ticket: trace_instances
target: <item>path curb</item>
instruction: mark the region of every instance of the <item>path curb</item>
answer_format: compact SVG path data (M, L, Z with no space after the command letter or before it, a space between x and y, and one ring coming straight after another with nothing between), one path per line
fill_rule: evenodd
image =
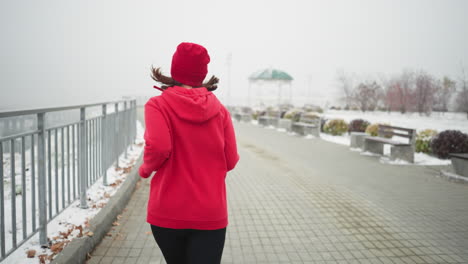
M94 249L101 241L111 227L113 222L126 206L132 195L135 189L136 184L140 177L138 171L141 164L143 155L141 154L127 178L115 195L112 196L104 208L94 217L89 222L90 226L85 232L94 232L93 236L86 236L74 239L57 255L51 263L54 264L69 264L74 263L78 264L85 263L88 253L91 253Z

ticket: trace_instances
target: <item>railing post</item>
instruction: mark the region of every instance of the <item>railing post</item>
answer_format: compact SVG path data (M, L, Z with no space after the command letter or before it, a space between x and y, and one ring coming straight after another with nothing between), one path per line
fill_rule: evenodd
M87 184L87 139L86 126L86 116L85 109L83 106L80 110L80 124L79 126L80 130L79 153L79 161L78 159L79 164L78 168L79 168L80 192L80 208L84 209L88 208L87 201L86 202L87 196L86 198Z
M127 101L125 101L124 104L124 111L123 116L124 120L123 125L124 123L124 133L123 140L125 152L125 159L127 159L128 155L127 151L128 147L128 136L129 132L128 125L129 124L128 119L128 114Z
M133 114L132 116L133 110L133 100L130 100L129 103L128 117L129 123L128 144L130 145L130 150L133 150L133 144L132 139L134 122L133 121Z
M133 143L135 142L137 133L136 121L137 119L137 101L135 98L134 103L133 108L134 106L133 112L134 110L133 115L134 131L133 136L133 140L132 138Z
M102 115L101 138L101 164L104 164L100 167L102 167L103 181L103 185L106 186L108 185L107 178L107 163L103 161L107 160L106 159L106 155L110 155L109 154L107 150L106 137L107 119L106 114L107 116L107 105L103 103L102 108Z
M115 127L116 131L115 136L115 142L114 142L116 153L115 152L116 158L116 168L119 168L119 150L120 152L119 144L119 125L120 117L119 119L118 107L119 103L115 103Z
M46 160L45 158L46 154L45 145L45 137L46 139L45 130L45 113L37 113L38 137L38 194L39 216L39 240L40 244L44 246L48 244L47 241L47 202L46 197L47 193L46 188Z

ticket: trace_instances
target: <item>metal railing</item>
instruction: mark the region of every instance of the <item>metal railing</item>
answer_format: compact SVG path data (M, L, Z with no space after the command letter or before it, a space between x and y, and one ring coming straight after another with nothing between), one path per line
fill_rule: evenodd
M35 115L34 126L31 131L4 136L0 134L0 261L4 259L33 235L39 232L39 241L41 245L47 245L47 224L71 204L79 198L81 208L87 208L87 189L101 177L103 177L103 184L107 185L107 170L114 162L118 168L118 158L123 153L127 154L127 147L131 146L136 136L136 100L119 101L73 106L0 112L0 119L5 118L11 119L27 115ZM79 120L56 125L46 119L55 112L66 111L79 111ZM92 108L98 108L93 113Z

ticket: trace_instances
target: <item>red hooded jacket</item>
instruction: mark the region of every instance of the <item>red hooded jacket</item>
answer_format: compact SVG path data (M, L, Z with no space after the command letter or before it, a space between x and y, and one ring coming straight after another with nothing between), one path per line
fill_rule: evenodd
M140 168L140 176L146 178L156 171L151 181L150 194L147 211L147 222L157 226L176 229L193 229L210 230L223 228L227 226L227 206L225 180L227 172L234 168L239 159L233 126L229 112L219 101L213 93L204 88L187 89L182 87L174 86L164 91L161 96L152 97L145 105L145 118L146 128L144 136L145 141L144 162Z

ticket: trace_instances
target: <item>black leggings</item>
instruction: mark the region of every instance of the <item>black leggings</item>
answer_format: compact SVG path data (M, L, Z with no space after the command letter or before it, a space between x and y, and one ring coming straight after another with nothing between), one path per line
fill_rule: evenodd
M151 225L153 235L166 260L167 264L220 264L225 241L226 228L215 230L176 229L163 228L157 226Z

